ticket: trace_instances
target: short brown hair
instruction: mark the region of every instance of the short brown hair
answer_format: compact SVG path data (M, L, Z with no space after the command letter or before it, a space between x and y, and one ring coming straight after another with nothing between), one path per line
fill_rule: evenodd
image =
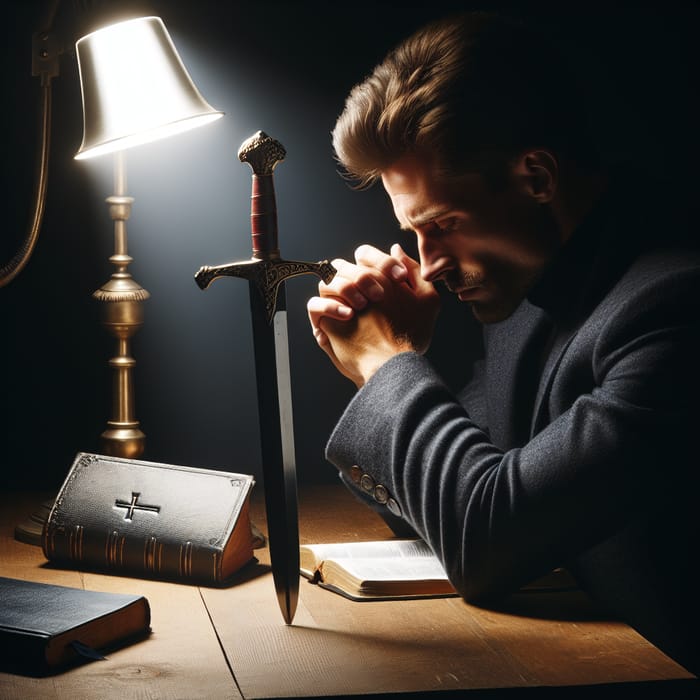
M449 177L469 171L483 172L499 167L523 148L545 147L583 162L592 160L593 154L574 76L545 33L516 19L480 12L470 12L440 20L424 27L393 49L364 81L353 87L332 133L335 155L346 173L362 188L377 180L382 170L408 152L432 154Z

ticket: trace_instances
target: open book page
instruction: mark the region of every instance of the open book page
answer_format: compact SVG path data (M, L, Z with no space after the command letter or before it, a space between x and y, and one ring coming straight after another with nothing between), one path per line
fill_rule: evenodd
M301 572L312 581L354 600L404 598L451 595L456 593L439 561L425 543L420 540L392 540L368 542L308 545L300 547Z
M352 559L392 559L392 567L395 559L426 557L437 561L429 547L424 541L416 539L396 540L302 545L300 549L300 559L301 573L309 578L313 578L320 563L325 560Z
M446 581L447 577L439 562L433 557L380 559L376 558L344 558L340 557L322 561L319 565L319 570L322 576L334 568L342 568L347 575L361 582L368 581L386 582L395 581L408 581L423 580Z

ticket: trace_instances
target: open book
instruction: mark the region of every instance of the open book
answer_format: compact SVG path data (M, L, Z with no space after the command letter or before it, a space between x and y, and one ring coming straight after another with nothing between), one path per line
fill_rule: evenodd
M313 582L353 600L372 600L448 596L457 595L440 563L426 543L419 539L325 544L309 544L300 546L300 573Z

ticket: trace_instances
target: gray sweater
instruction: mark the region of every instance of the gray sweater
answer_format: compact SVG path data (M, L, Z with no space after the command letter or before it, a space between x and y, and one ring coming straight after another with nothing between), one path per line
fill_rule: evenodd
M697 485L700 466L694 449L695 433L700 425L698 406L700 343L700 257L696 251L657 239L669 233L631 201L635 193L609 195L572 237L515 313L506 321L485 327L485 356L469 385L458 395L450 391L426 358L409 351L389 360L353 398L328 441L327 456L350 489L381 513L398 534L415 533L429 543L466 601L493 605L526 583L561 565L569 569L584 589L692 671L698 674L698 597L692 571L698 551Z

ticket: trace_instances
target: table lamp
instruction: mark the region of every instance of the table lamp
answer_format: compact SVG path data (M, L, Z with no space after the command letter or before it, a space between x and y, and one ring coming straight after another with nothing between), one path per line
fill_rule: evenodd
M112 153L114 157L114 194L106 199L114 226L114 254L109 258L115 269L110 279L92 295L102 303L102 323L117 340L117 353L109 362L113 372L112 415L100 439L100 450L105 454L135 459L144 451L145 437L135 417L132 371L135 362L130 353L130 339L143 323L143 302L150 295L132 277L127 268L133 259L128 255L126 225L134 199L126 194L126 149L203 125L221 117L223 113L212 108L198 91L180 58L161 19L157 17L141 17L116 23L92 32L77 41L76 48L83 104L83 140L75 158L81 160Z
M117 340L117 353L109 362L113 372L112 416L100 438L100 451L113 456L135 458L142 454L145 444L145 436L135 418L132 370L135 362L130 353L130 339L143 323L143 302L149 295L126 270L133 259L128 255L126 225L134 199L126 195L126 149L194 128L220 118L224 113L212 108L198 91L180 58L161 19L157 17L140 17L112 24L88 34L77 41L76 48L83 104L83 140L75 158L81 160L112 153L114 158L114 194L106 199L114 226L114 254L109 258L115 269L110 279L92 295L102 303L102 322ZM48 153L48 129L49 111L47 106L44 110L44 121L40 187L41 193L28 250L0 278L0 282L9 281L26 263L36 238L43 209ZM14 528L16 540L40 545L42 528L52 504L47 500L40 509ZM40 67L47 105L51 77L57 74L56 57L52 52L53 63ZM42 58L47 50L42 44L36 54ZM47 33L40 32L37 41L45 41Z

